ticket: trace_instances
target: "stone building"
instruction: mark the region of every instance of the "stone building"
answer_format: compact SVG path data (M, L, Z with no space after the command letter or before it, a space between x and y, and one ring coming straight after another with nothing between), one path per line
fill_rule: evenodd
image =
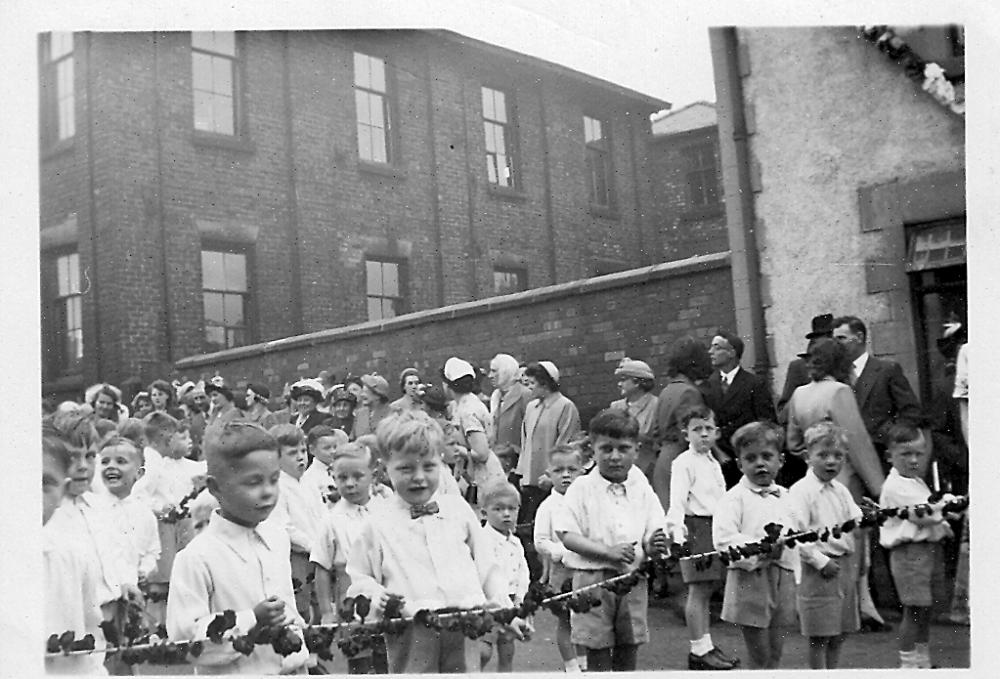
M894 52L891 57L875 44L881 30L867 40L859 27L763 28L714 29L710 32L718 100L719 134L737 320L742 335L754 340L746 353L759 369L774 369L774 385L780 389L788 362L804 349L811 316L821 313L856 314L868 323L871 353L898 361L924 402L947 381L936 342L949 318L967 322L965 244L965 124L961 106L941 104L941 89L953 91L956 102L964 99L964 44L960 27L896 29L882 46ZM930 71L913 67L915 57L944 68L947 78L922 82Z
M653 187L646 179L651 114L670 104L551 63L443 31L164 32L45 34L40 39L41 262L44 393L73 396L95 380L139 384L170 373L179 358L555 284L664 261L663 234L653 227Z

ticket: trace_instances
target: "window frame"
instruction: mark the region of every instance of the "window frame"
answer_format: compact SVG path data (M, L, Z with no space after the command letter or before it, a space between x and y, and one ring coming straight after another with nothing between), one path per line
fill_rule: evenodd
M606 212L614 212L617 207L617 194L614 180L615 176L612 154L613 145L610 118L583 113L585 161L585 179L587 186L589 205L599 211ZM592 167L591 159L596 156L600 158L605 188L603 201L597 199L597 189L595 181L597 174ZM598 123L601 127L602 133L599 144L587 139L588 133L588 120Z
M366 254L362 271L366 322L380 322L390 320L405 314L409 312L408 279L408 262L406 258L385 256L376 254ZM391 264L396 266L398 297L382 294L371 294L368 284L368 263L376 262L382 265ZM370 312L369 299L390 300L396 300L393 316L381 315L377 318L373 318Z
M497 87L498 83L484 82L480 86L479 104L481 117L485 158L487 163L486 170L486 179L488 188L494 192L520 194L523 190L522 170L519 152L518 115L513 86ZM508 162L505 166L510 168L511 179L508 184L501 184L490 180L491 155L495 157L497 153L489 151L488 137L486 131L486 124L501 126L504 132L504 145ZM503 122L492 118L488 118L484 103L486 89L504 94L504 107L507 120ZM498 179L500 167L495 164Z
M722 188L719 181L719 172L716 143L711 140L701 140L684 145L679 151L683 159L683 168L686 191L685 199L688 210L712 210L718 208L722 205ZM695 154L699 154L699 160L703 161L706 153L711 158L712 164L710 168L704 162L694 163ZM696 186L704 196L700 202L696 200ZM714 201L708 198L709 188L713 189ZM710 176L711 186L705 182Z
M201 342L204 352L209 353L253 344L255 340L255 317L253 303L253 276L254 264L252 248L230 243L222 243L215 241L203 241L199 249L199 264L201 308ZM207 288L205 277L204 256L206 252L220 253L224 255L238 255L244 258L245 291L226 288ZM205 306L206 293L226 295L241 295L243 299L242 309L243 321L243 341L230 345L228 339L229 331L240 327L225 325L225 317L222 325L208 322ZM210 327L223 327L224 337L224 345L221 349L209 342L208 331ZM223 312L225 308L225 300L223 296Z
M51 350L45 361L45 366L51 377L55 378L80 374L86 355L86 346L84 342L83 283L84 278L79 251L75 248L59 248L43 253L43 293L46 304L42 307L45 311L44 327L46 335L52 340L45 345ZM76 257L76 290L64 295L60 289L60 259ZM71 299L78 299L79 327L67 327L69 315L66 302ZM79 333L79 357L74 357L71 361L67 347L67 340L71 332Z
M76 107L76 90L75 85L77 66L76 52L78 45L74 32L55 32L41 33L39 41L39 111L40 136L42 148L48 150L72 145L77 132ZM70 49L56 58L51 58L53 37L58 34L69 35ZM69 82L71 86L69 96L60 96L60 88L59 67L66 63L70 64ZM72 133L61 137L61 103L68 98Z
M354 137L358 163L364 169L387 171L398 166L400 159L400 138L398 132L398 122L399 118L396 102L396 89L395 73L390 55L378 50L371 50L362 45L351 47L351 68L352 76L351 89L353 93L354 117ZM386 161L381 161L363 157L361 151L360 128L362 124L358 102L358 91L381 98L383 121L383 135L385 147ZM381 61L383 66L384 91L379 91L358 84L357 62L356 57L360 56Z
M189 38L191 85L191 129L198 140L216 140L220 142L239 142L245 140L245 108L243 104L244 88L244 52L242 31L193 31L188 33ZM196 93L195 82L194 70L195 54L201 54L230 61L230 71L232 82L232 119L233 129L232 133L198 127ZM233 55L194 45L194 33L233 33Z
M493 279L493 295L498 296L523 292L529 289L528 282L528 274L527 267L502 265L495 265L492 267ZM517 277L518 281L518 285L516 289L510 289L503 291L497 289L497 274L506 275L513 275Z

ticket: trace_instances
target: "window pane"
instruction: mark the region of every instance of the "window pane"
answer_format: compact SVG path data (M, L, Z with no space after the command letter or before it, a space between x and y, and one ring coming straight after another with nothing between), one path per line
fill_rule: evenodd
M511 186L511 169L509 165L507 156L498 153L497 158L497 163L500 174L498 184L502 186Z
M373 94L367 94L370 117L370 122L374 127L381 128L385 128L384 117L383 97Z
M222 293L209 292L205 291L203 296L204 304L204 317L207 325L223 325L225 319L223 297Z
M487 121L484 124L485 146L487 153L494 153L499 149L497 149L494 131L495 124Z
M494 89L494 119L500 122L507 123L507 115L505 99L505 93Z
M71 344L71 350L68 355L75 362L80 361L83 357L83 334L82 329L77 329L70 333L69 337Z
M381 59L369 57L370 71L370 88L382 93L386 92L385 69L385 62Z
M192 81L194 90L208 91L212 91L212 57L208 55L200 53L192 53Z
M57 270L58 296L64 296L70 293L69 260L69 256L57 257Z
M492 154L486 154L488 181L493 184L496 184L498 175L496 164L496 156Z
M246 255L239 253L224 253L223 257L225 280L225 289L229 291L246 292L247 288L246 261Z
M358 122L358 144L359 156L361 159L374 162L375 158L372 149L372 129L366 124Z
M202 252L202 284L204 289L221 290L225 288L225 281L223 265L223 252L204 250Z
M366 291L369 296L380 296L383 294L382 281L382 266L381 262L368 260L366 263Z
M490 119L494 119L494 113L495 113L493 97L493 92L490 88L482 87L482 105L484 118Z
M371 80L369 60L367 55L356 52L354 54L354 78L355 85L367 88L371 88Z
M382 318L387 319L395 317L397 314L397 309L395 300L386 298L382 298L381 302L382 312Z
M213 39L212 32L191 32L191 42L192 48L201 49L206 49L211 50L214 44Z
M234 294L223 295L223 311L224 321L226 326L244 326L244 299L242 295Z
M221 53L235 56L235 32L227 31L221 32L213 32L213 50Z
M370 104L368 93L361 90L355 90L355 95L357 114L357 119L359 122L370 123L371 119Z
M225 348L226 333L224 328L220 326L216 326L206 325L205 329L206 337L206 343L209 350L217 350Z
M506 155L507 146L506 148L505 127L498 125L494 125L493 127L494 139L494 150L499 154Z
M376 128L372 128L372 162L387 163L387 154L384 130Z
M73 44L73 34L70 32L54 32L50 34L50 60L54 61L63 56L72 52Z
M79 256L76 252L67 256L68 264L68 286L67 293L77 294L81 292L80 283Z
M211 92L196 90L193 92L194 98L194 127L199 130L209 131L213 131L213 105Z
M233 98L220 95L215 95L212 100L213 104L213 118L212 131L222 134L230 135L234 135L234 119Z
M399 282L398 278L399 270L399 266L395 263L387 262L382 264L383 295L389 297L399 297Z
M82 327L82 299L80 295L75 295L65 300L66 306L66 329L70 331L77 330Z
M231 96L233 91L232 82L232 76L233 62L229 59L218 57L212 57L212 67L213 91L227 96Z
M367 299L368 319L373 321L382 319L381 302L381 298L377 297L368 297Z

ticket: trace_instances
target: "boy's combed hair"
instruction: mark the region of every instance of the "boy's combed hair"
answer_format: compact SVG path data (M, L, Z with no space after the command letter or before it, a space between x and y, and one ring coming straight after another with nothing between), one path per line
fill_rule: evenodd
M117 432L117 427L116 423L110 420L101 418L95 420L94 425L99 437L102 439L107 438L109 435Z
M72 464L72 455L63 440L58 436L56 431L51 428L43 427L42 434L42 455L52 457L67 476Z
M845 451L848 446L848 441L846 431L829 420L823 420L814 424L807 429L804 434L804 439L807 449L811 449L815 445L828 441L832 441Z
M765 421L757 421L742 425L730 438L733 449L739 454L744 448L759 443L773 447L780 452L783 444L783 431L775 425Z
M556 455L572 455L576 457L578 463L582 465L583 461L583 453L581 450L579 445L569 444L562 444L548 451L547 457L551 463L551 458Z
M890 447L897 444L907 443L918 440L922 436L922 432L920 428L911 424L901 422L897 422L889 427L885 435L886 446Z
M335 438L338 447L343 445L348 442L349 438L343 430L334 428L326 425L317 425L310 430L306 437L307 446L311 451L315 445L321 438L331 437Z
M706 420L710 419L714 421L714 412L707 406L699 404L691 406L683 411L678 418L678 423L681 429L685 429L690 421L696 418Z
M370 468L374 465L375 459L370 448L362 442L358 441L354 441L339 446L333 454L333 462L344 459L358 460L361 461Z
M144 428L142 420L132 417L121 419L117 426L117 430L118 434L130 440L139 447L143 446Z
M209 475L217 475L237 461L253 452L262 450L279 452L279 444L277 439L261 426L255 423L242 421L233 421L218 427L212 427L207 431L203 445Z
M181 423L175 418L167 413L160 411L154 411L145 416L143 422L144 430L144 434L147 441L152 441L171 436L181 430Z
M96 446L99 440L98 434L93 425L91 418L82 413L73 411L58 411L48 420L51 428L59 438L72 447L88 449Z
M277 441L281 447L292 447L297 446L305 440L303 432L295 425L288 423L274 425L268 431Z
M639 422L624 410L608 408L598 413L589 423L589 432L591 436L602 435L614 438L624 438L637 439L639 434Z
M499 481L490 484L481 492L480 503L483 508L488 507L502 499L509 499L514 500L515 504L520 505L520 495L517 489L511 484L505 481Z
M389 415L381 421L376 430L376 452L381 460L387 460L396 455L432 455L440 457L443 453L445 446L444 434L440 426L428 414L418 411L404 411Z
M113 434L104 438L101 442L99 446L98 452L102 452L107 449L111 448L126 447L132 450L139 460L140 466L144 466L145 460L144 452L141 447L136 445L133 441L119 434Z

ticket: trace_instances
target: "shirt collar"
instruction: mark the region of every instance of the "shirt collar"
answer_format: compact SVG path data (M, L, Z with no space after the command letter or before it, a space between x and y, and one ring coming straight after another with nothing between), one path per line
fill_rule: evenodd
M829 481L823 481L817 476L812 468L809 468L806 477L811 479L815 485L822 489L825 488L833 489L834 487L833 480Z
M725 382L731 385L736 375L740 369L740 365L738 365L729 372L720 371L720 375Z
M869 352L866 351L853 361L853 364L855 371L856 376L860 376L864 369L868 361L869 357Z
M511 542L516 539L513 533L509 534L506 534L500 531L487 522L486 525L495 535L495 537L502 541L507 542Z
M639 476L642 476L642 472L633 464L630 468L626 480L623 482L612 482L601 475L595 464L592 475L597 479L601 487L605 489L615 483L619 483L627 488L634 486L638 481Z
M239 525L223 517L220 510L215 509L210 517L209 524L206 529L216 534L232 547L237 547L239 543L234 542L243 538L252 539L256 536L269 550L273 550L273 546L268 538L266 530L260 530L261 524L251 528Z
M776 491L782 494L783 488L779 485L773 482L768 486L764 487L753 483L747 477L742 476L738 483L746 489L756 494L760 495L767 491L767 492Z

